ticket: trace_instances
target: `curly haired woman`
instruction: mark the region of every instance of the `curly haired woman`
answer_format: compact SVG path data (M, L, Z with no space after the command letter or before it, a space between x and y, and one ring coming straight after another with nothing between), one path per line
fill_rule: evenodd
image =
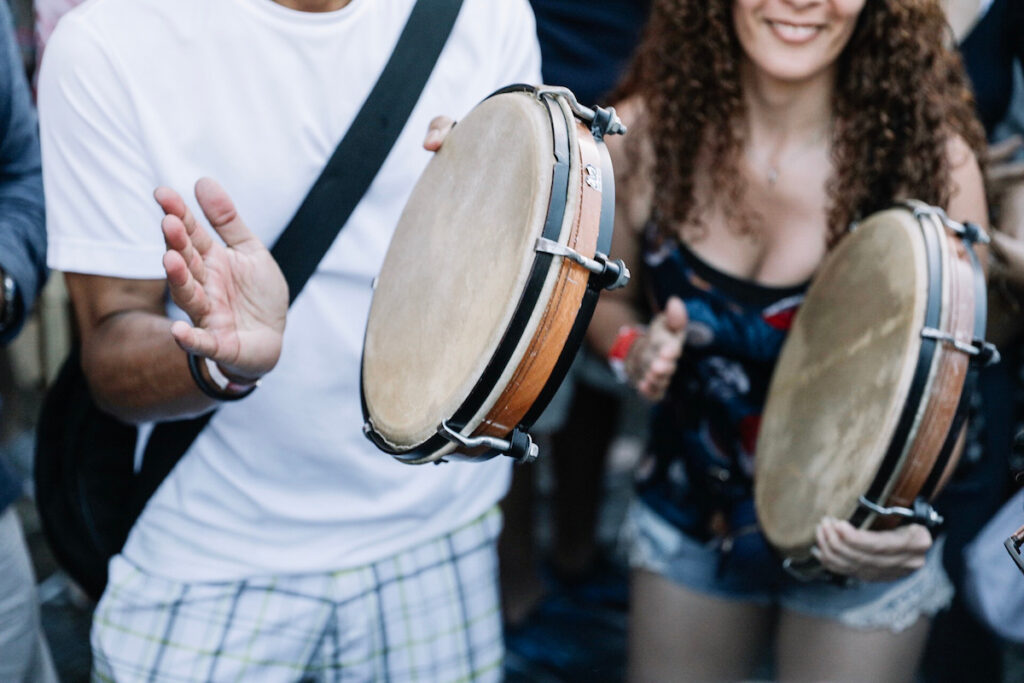
M630 513L632 581L630 677L640 681L743 679L755 668L774 633L776 674L782 680L911 680L932 615L948 603L952 592L928 530L915 524L884 532L861 531L842 521L823 520L817 530L817 553L826 569L854 578L853 586L799 582L785 575L757 529L752 499L753 448L767 384L792 314L826 252L842 238L850 222L909 196L942 206L955 218L987 224L982 178L975 155L984 145L958 59L943 46L944 17L937 0L656 0L646 36L620 93L620 112L632 128L623 140L609 140L620 184L614 251L640 267L647 292L637 285L602 299L590 331L593 344L618 359L639 393L656 402L648 460L641 469L638 499ZM647 327L641 302L644 293L659 311Z

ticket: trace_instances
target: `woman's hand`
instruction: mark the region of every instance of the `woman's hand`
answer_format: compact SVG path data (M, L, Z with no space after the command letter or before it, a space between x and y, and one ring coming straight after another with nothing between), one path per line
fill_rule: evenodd
M1014 158L1024 145L1024 140L1018 135L1014 135L989 146L985 159L986 183L992 196L998 198L1005 192L1024 181L1024 161L1014 161Z
M174 339L184 350L214 360L228 378L239 383L251 383L272 369L280 357L288 304L288 288L282 272L268 250L241 220L230 197L215 181L204 177L195 185L195 195L209 223L225 242L222 246L199 224L177 192L165 187L158 188L153 195L166 214L161 224L167 248L163 261L170 293L174 302L188 314L192 322L175 321L170 329Z
M436 152L441 148L444 140L456 124L451 118L444 116L438 116L431 120L423 145L427 151Z
M685 307L679 298L671 297L666 304L665 309L654 318L646 331L633 344L625 360L625 369L630 382L643 397L652 401L659 401L664 394L676 369L677 362L682 352L688 319Z
M912 524L885 531L872 531L856 529L848 521L825 518L818 525L816 531L816 547L812 548L812 552L825 568L836 573L867 581L891 581L909 574L924 566L926 554L932 544L932 537L924 525Z
M1024 144L1020 136L1014 135L989 147L986 162L985 175L989 194L995 206L994 214L997 231L1001 231L1018 239L1024 237L1024 161L1014 161L1015 156L1021 151Z

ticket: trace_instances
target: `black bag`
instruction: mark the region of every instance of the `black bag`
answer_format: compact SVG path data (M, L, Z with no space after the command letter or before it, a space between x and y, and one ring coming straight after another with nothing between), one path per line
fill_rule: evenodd
M135 479L133 460L137 429L99 410L92 401L80 364L79 349L75 346L46 395L37 427L34 480L37 502L44 527L57 560L92 597L100 595L106 582L106 563L100 558L108 558L119 551L135 518L129 513L126 504Z
M140 470L135 473L134 460L137 429L101 411L93 402L81 366L78 347L74 347L46 396L37 428L34 477L36 499L44 529L59 563L96 600L106 585L108 559L121 551L131 528L146 503L214 413L210 412L200 417L157 424L147 443ZM294 301L379 171L420 96L458 16L462 0L417 0L389 61L350 128L272 250L289 286L290 303Z

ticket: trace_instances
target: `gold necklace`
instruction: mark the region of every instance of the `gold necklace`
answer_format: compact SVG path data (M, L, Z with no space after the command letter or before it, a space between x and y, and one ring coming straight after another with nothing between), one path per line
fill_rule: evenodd
M787 158L777 159L773 162L769 161L767 164L766 183L770 188L774 188L778 181L780 174L780 167L784 161L787 165L791 165L807 154L811 150L817 147L818 145L833 128L830 124L804 146L799 149L794 154L790 154Z

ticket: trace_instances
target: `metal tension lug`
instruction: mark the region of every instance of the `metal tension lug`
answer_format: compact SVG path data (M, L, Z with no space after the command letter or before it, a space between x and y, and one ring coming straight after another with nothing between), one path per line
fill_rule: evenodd
M966 222L961 224L956 224L960 227L960 231L955 228L951 228L966 242L973 244L981 244L985 245L990 244L991 238L983 228L977 224L972 222Z
M442 422L437 431L440 436L457 445L468 450L483 448L496 451L504 455L511 457L520 463L527 463L534 462L539 454L539 449L528 433L517 428L512 431L509 441L488 436L467 437L450 428L446 422Z
M605 255L597 252L596 257L598 261L604 264L604 271L598 275L598 283L601 288L609 291L622 288L630 281L631 273L623 260L619 259L612 261Z
M969 222L962 223L951 218L942 208L928 205L914 200L904 203L913 211L915 218L930 216L939 220L941 224L965 242L972 244L981 244L986 245L990 243L991 239L985 230L975 223Z
M1014 535L1006 539L1004 546L1023 574L1024 572L1024 556L1021 555L1021 544Z
M821 565L807 561L798 562L788 557L783 559L782 563L782 567L785 572L793 578L804 583L810 583L825 578L826 572Z
M983 367L988 367L997 364L1001 361L1001 355L997 347L993 344L984 340L979 339L975 339L973 343L979 350L979 354L975 360Z
M591 126L591 131L595 138L602 139L608 135L624 135L627 131L626 127L619 118L613 107L604 108L600 107L594 107L594 116Z
M959 340L952 335L941 330L925 326L920 333L922 338L935 340L949 345L961 352L971 357L971 362L979 363L983 368L998 363L1001 358L997 348L992 344L984 340L974 339L970 344Z
M869 500L861 495L858 502L870 511L881 516L892 516L897 517L932 528L939 527L944 521L943 516L937 512L931 504L923 498L919 497L914 500L913 508L895 506L891 507L883 507Z
M598 288L609 290L617 289L626 285L630 278L630 273L625 263L621 260L610 261L607 256L599 252L595 254L595 259L588 258L571 248L549 239L541 237L536 240L535 251L564 257L580 265L596 277L591 280Z
M537 88L537 96L551 95L562 96L565 100L573 114L590 125L590 129L595 138L600 139L607 135L624 134L628 131L617 115L613 107L604 108L600 107L589 108L579 103L574 94L568 88L557 86L550 86Z

